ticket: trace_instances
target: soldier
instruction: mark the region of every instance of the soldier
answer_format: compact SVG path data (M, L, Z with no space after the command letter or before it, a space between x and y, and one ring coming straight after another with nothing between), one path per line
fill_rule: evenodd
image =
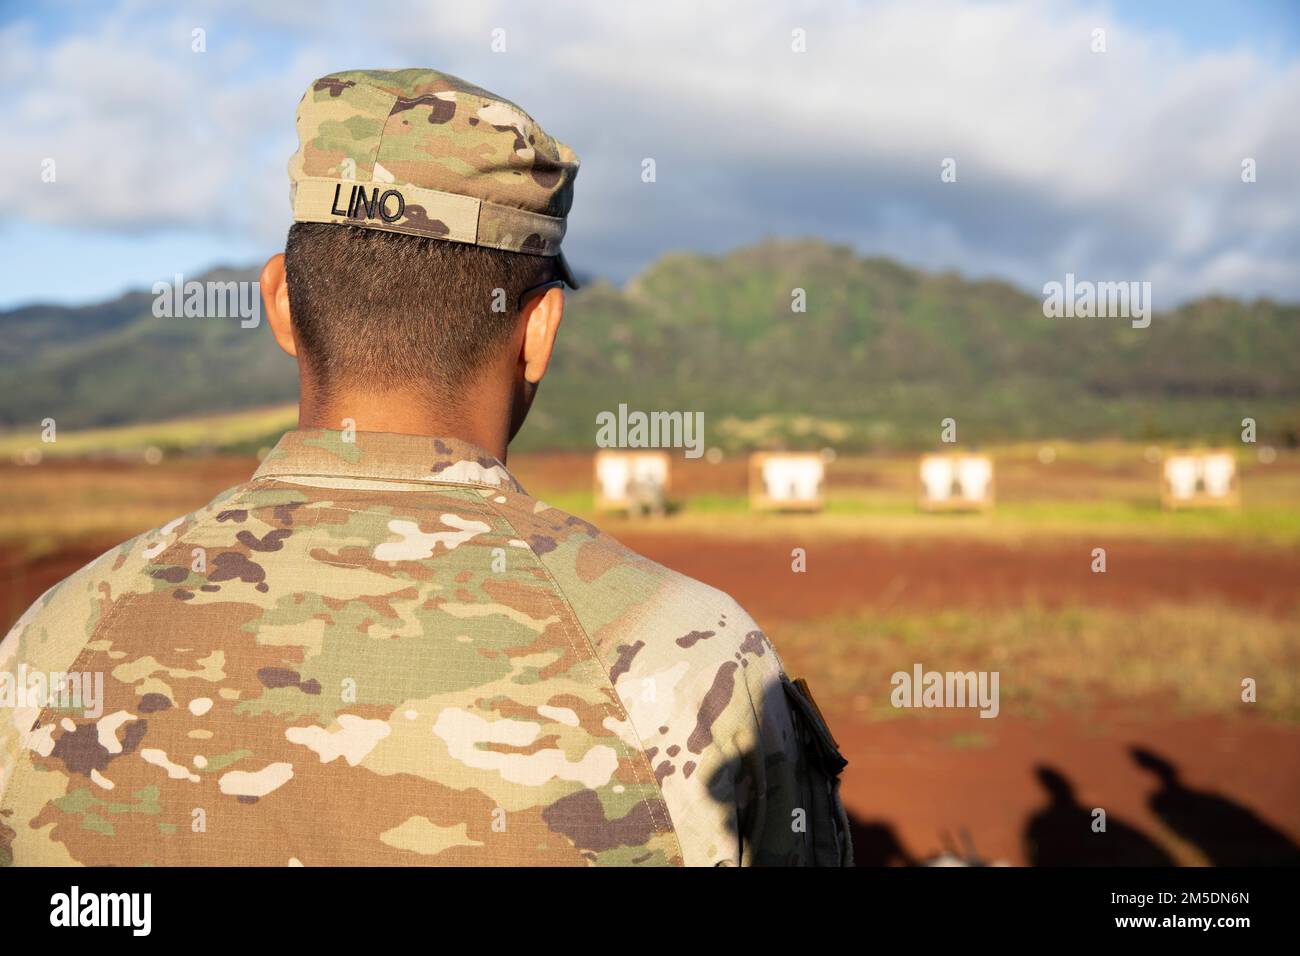
M284 253L269 260L260 279L269 323L280 346L300 361L300 429L284 435L248 483L109 552L43 595L0 644L0 671L103 680L96 704L59 697L21 702L0 718L0 861L13 864L298 865L677 865L848 864L851 854L837 778L844 763L806 688L789 681L768 639L730 597L632 553L588 523L529 497L505 468L506 446L522 423L550 359L572 275L560 250L579 160L513 103L454 77L428 70L338 72L314 82L297 109L300 147L290 162L293 220Z

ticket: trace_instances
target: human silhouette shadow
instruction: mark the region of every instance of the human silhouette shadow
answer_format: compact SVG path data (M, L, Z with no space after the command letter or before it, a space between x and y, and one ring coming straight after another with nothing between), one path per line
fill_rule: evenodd
M1177 767L1153 752L1134 745L1129 751L1136 763L1159 778L1161 786L1149 799L1150 808L1172 832L1199 848L1214 866L1272 865L1300 865L1300 847L1286 835L1259 818L1254 812L1218 794L1190 789L1180 781Z
M848 811L850 834L854 849L854 863L856 867L917 866L919 862L904 847L891 825L883 821L865 821Z
M1045 764L1035 767L1036 776L1049 795L1048 806L1034 814L1026 824L1023 839L1025 857L1032 866L1172 866L1175 862L1163 849L1132 826L1107 812L1105 832L1093 832L1093 809L1080 805L1076 799L1073 786L1063 774Z

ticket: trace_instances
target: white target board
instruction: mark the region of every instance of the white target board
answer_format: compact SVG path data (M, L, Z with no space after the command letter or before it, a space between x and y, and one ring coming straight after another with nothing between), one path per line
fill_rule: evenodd
M810 453L767 453L752 454L750 461L750 506L757 510L790 510L814 511L822 509L825 462L820 454Z
M1221 450L1175 452L1165 457L1162 472L1162 502L1167 509L1228 507L1238 506L1240 500L1235 457L1232 452Z
M661 451L599 451L595 457L595 506L602 510L619 510L631 508L638 498L666 497L670 481L670 459L668 453Z
M992 459L985 455L963 454L936 454L923 456L920 462L919 473L921 489L920 504L924 510L982 510L992 507L994 498L994 469Z

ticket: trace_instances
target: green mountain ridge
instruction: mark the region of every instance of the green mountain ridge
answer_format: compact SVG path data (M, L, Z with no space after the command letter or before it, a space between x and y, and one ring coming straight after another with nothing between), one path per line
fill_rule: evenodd
M625 404L634 409L704 411L709 444L863 448L924 447L935 443L942 418L955 418L963 443L1060 437L1229 442L1237 439L1244 416L1257 419L1260 441L1300 444L1300 305L1211 297L1155 314L1148 329L1134 329L1125 318L1044 318L1041 299L1003 282L929 273L814 240L772 240L715 257L682 252L664 256L621 289L600 280L571 295L556 358L520 444L524 447L591 448L597 413ZM92 307L29 306L0 314L0 427L36 427L47 416L69 429L157 420L292 400L298 390L293 362L277 349L265 324L244 330L238 318L156 318L151 294L140 291ZM222 269L197 279L257 281L256 270ZM805 289L806 312L791 311L794 289Z

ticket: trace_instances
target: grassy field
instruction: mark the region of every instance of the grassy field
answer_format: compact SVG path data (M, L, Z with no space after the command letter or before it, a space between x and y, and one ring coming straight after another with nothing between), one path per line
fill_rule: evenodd
M753 514L748 503L744 457L736 456L717 464L674 460L673 514L662 526L672 532L765 538L775 536L972 537L1010 541L1029 537L1092 536L1170 540L1233 540L1291 547L1300 545L1300 452L1280 452L1266 465L1250 449L1237 456L1243 491L1240 508L1169 512L1160 507L1159 466L1146 458L1146 447L1113 443L1086 445L1054 443L1055 461L1044 465L1037 457L1039 446L1018 445L983 449L995 459L998 504L990 513L922 514L917 505L917 467L915 455L845 456L827 466L826 508L819 514ZM536 461L525 458L511 465L530 492L565 510L590 515L594 500L585 477L591 471L580 456L553 456ZM608 526L622 526L618 515L603 519Z
M287 404L236 412L184 418L172 421L56 433L56 441L44 442L37 427L0 434L0 457L14 462L88 458L130 460L140 460L152 449L167 454L255 453L259 448L269 448L285 430L296 427L297 404Z
M1267 459L1250 444L1237 448L1243 500L1240 508L1169 513L1159 503L1159 447L1122 442L1083 443L1056 441L1004 445L982 449L995 460L997 507L987 514L922 514L917 507L916 455L898 454L842 456L827 466L826 509L818 515L750 513L745 455L730 455L717 462L673 458L672 516L654 529L672 533L764 539L774 537L950 537L1008 541L1057 536L1173 540L1236 541L1286 547L1300 546L1300 451L1272 451ZM8 494L0 505L0 543L35 554L47 553L67 541L138 532L198 506L222 487L244 480L256 466L256 458L296 423L294 406L274 407L146 425L65 433L46 444L35 430L0 435L0 467ZM590 458L582 454L518 455L509 464L532 494L564 510L594 518ZM607 515L601 521L614 529L625 526L619 515Z
M1009 716L1040 718L1057 709L1088 714L1098 701L1125 701L1131 713L1257 715L1300 724L1300 643L1295 636L1297 617L1282 618L1220 603L1199 602L1190 604L1155 604L1140 611L1078 606L1055 610L1032 606L1001 610L948 609L930 613L870 611L820 620L782 634L782 654L798 661L820 690L870 720L913 718L925 712L895 709L880 691L896 671L909 670L913 662L942 662L945 671L996 670L1001 674L1001 708ZM1243 704L1240 694L1243 677L1252 677L1266 688L1255 705Z
M906 456L842 458L828 468L826 510L819 514L751 514L743 482L743 459L728 459L720 464L686 463L674 489L674 513L659 523L631 522L618 515L599 515L593 510L589 459L579 455L518 457L510 465L528 490L553 506L600 521L607 528L756 539L880 537L902 539L948 537L1011 542L1043 537L1228 541L1292 548L1300 543L1300 455L1284 452L1272 464L1245 464L1242 469L1243 501L1240 509L1166 512L1159 505L1156 468L1139 458L1116 466L1043 465L994 448L998 471L998 504L992 512L980 514L924 514L915 506L915 460ZM59 455L46 455L38 465L0 464L6 495L0 503L0 543L39 555L81 538L132 534L163 523L202 504L221 489L247 479L256 467L256 457L165 454L157 464L148 465L121 446L113 457L102 451L92 459L77 459L70 450L91 440L71 435L57 443ZM250 436L265 424L265 417L246 422Z

